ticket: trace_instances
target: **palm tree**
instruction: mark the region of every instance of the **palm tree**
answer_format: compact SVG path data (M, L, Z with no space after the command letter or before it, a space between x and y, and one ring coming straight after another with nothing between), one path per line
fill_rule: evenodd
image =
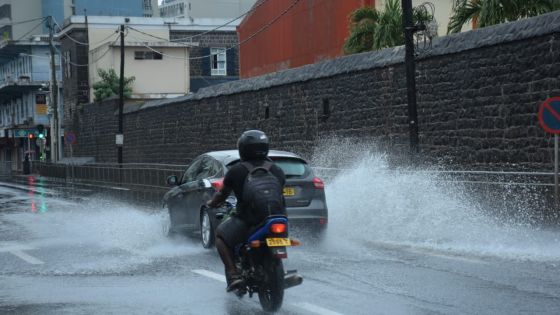
M350 34L344 44L343 50L345 54L351 54L391 47L404 44L404 37L402 15L402 11L399 0L386 0L384 11L379 11L372 7L362 7L352 12L349 17L350 25ZM423 11L414 9L414 18L415 22L426 22L431 20L432 16Z
M453 13L448 26L448 33L457 33L461 31L463 25L472 20L473 27L483 27L534 16L560 9L560 0L454 0L453 9Z
M371 50L373 46L373 40L376 26L379 20L379 12L373 7L362 7L352 12L349 17L350 23L350 34L344 44L343 49L345 54L350 54L363 52Z

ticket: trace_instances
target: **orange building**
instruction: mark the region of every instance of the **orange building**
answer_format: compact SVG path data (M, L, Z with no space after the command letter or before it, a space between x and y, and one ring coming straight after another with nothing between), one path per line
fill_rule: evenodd
M245 17L237 29L240 43L246 42L240 46L240 77L244 78L251 77L314 63L342 55L342 47L349 33L348 20L349 13L362 6L375 6L375 0L258 0L254 6L255 10ZM247 41L253 35L269 23L273 24ZM290 9L283 16L279 17L286 9Z

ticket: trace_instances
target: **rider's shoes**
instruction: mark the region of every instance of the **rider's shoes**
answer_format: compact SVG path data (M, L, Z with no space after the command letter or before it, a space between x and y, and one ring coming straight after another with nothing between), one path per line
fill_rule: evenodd
M230 292L241 286L243 283L244 282L242 278L239 274L232 274L227 277L227 286L226 291L229 292Z

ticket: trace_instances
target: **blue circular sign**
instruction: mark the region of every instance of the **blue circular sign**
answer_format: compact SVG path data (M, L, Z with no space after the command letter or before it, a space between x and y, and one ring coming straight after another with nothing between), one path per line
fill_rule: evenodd
M547 132L555 134L560 134L560 97L553 97L548 99L540 106L538 116L541 127Z
M76 144L76 138L75 134L71 132L67 132L65 136L65 140L67 144Z

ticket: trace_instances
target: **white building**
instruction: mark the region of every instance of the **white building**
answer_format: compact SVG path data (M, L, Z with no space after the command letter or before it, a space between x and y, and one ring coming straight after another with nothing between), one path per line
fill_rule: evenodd
M94 101L93 84L99 81L98 69L106 70L113 69L118 75L120 67L120 43L118 29L121 24L126 25L125 38L125 77L135 77L132 87L132 98L146 99L151 98L161 98L181 96L189 93L189 48L198 45L194 42L188 44L171 42L169 26L160 18L89 16L86 25L84 16L72 16L63 27L61 39L63 54L67 52L71 59L68 65L79 63L88 64L87 71L89 75L87 82L90 88L89 97L90 102ZM74 48L67 46L65 43L81 46L68 38L74 36L77 31L87 32L88 45L87 50L87 61L81 61L72 58ZM64 81L76 79L71 76L65 76ZM69 89L74 85L69 84Z
M250 10L253 5L255 4L256 0L163 0L162 4L159 7L161 17L170 17L195 19L200 18L221 18L230 19L240 16Z

